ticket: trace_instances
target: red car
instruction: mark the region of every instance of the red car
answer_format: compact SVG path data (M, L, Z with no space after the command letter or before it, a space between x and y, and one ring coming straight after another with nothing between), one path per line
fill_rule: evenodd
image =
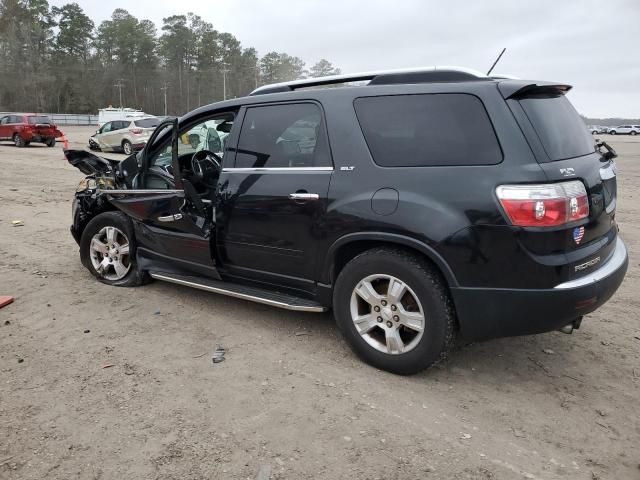
M63 132L58 129L56 125L52 123L48 116L39 114L12 114L0 118L0 140L12 140L18 148L27 146L32 142L44 143L49 147L53 147L56 143L56 138L63 137Z

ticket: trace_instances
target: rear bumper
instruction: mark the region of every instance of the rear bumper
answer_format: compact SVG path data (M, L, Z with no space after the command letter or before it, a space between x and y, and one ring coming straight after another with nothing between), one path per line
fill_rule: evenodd
M558 329L578 318L594 311L606 302L615 292L623 281L628 265L628 254L623 242L618 236L614 251L606 263L586 276L560 284L551 289L519 289L455 288L451 289L463 337L470 340L483 340L501 337L541 333Z

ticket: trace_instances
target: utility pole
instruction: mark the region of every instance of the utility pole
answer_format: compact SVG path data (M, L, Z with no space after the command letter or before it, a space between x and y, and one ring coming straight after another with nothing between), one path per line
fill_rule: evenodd
M222 68L223 78L223 100L225 100L227 99L226 90L226 74L230 71L226 68L226 64L223 64L223 70Z
M167 91L169 84L165 82L163 86L161 89L164 93L164 115L166 118L167 114Z
M254 68L255 70L255 87L257 90L259 81L260 68L258 63L257 62Z
M117 83L113 85L115 87L119 89L119 97L120 109L124 108L123 107L122 100L122 88L124 87L123 80L124 79L118 79Z

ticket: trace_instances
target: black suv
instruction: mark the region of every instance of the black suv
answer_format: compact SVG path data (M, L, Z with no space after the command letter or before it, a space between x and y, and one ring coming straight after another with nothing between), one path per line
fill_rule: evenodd
M339 328L358 355L376 367L402 374L417 372L443 358L456 334L475 340L577 328L583 316L605 303L621 284L627 268L627 253L615 223L616 191L615 152L605 144L597 144L565 96L569 85L488 77L465 70L431 68L304 80L259 88L248 97L212 104L159 125L144 150L120 163L82 151L66 151L68 161L87 175L75 193L72 233L79 245L82 263L103 283L132 287L153 278L297 311L318 312L333 308Z

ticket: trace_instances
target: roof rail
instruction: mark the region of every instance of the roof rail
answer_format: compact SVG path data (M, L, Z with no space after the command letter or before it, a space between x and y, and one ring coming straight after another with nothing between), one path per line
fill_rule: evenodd
M407 83L443 82L460 81L485 80L490 78L480 72L467 68L451 66L434 66L421 68L389 70L337 75L322 77L303 79L266 85L253 90L250 95L287 92L302 88L361 81L368 81L373 85Z

